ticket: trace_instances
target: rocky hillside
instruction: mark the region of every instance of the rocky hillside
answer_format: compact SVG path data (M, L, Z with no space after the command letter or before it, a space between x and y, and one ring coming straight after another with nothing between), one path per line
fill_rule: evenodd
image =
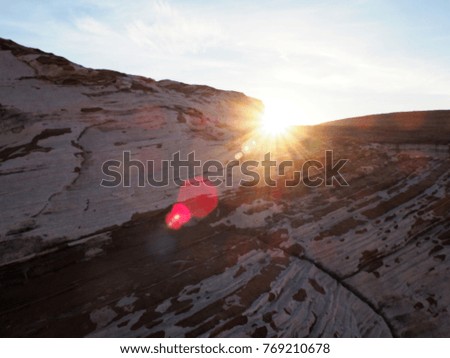
M288 155L300 164L309 159L323 160L325 150L334 150L334 157L350 159L342 172L349 185L311 188L300 185L220 188L217 208L209 215L178 230L169 230L164 219L177 198L178 188L100 188L102 162L119 158L126 149L138 158L170 158L173 152L195 150L202 158L229 161L248 135L262 107L261 103L236 92L224 92L209 88L83 68L62 58L0 40L0 88L1 118L0 149L0 183L2 214L0 221L0 336L215 337L406 337L410 336L449 337L450 223L450 111L397 113L344 120L295 130Z
M262 103L240 93L220 91L206 86L194 86L167 80L161 81L104 70L87 69L57 56L21 46L11 41L0 40L0 188L2 199L2 215L0 219L0 265L25 259L70 241L83 239L129 221L134 214L166 208L175 201L177 189L174 185L157 191L139 187L106 189L99 185L102 179L101 166L107 160L122 160L123 152L130 151L133 159L145 160L154 159L169 159L174 152L188 153L195 150L200 160L215 158L225 160L231 156L226 145L246 131L262 108Z

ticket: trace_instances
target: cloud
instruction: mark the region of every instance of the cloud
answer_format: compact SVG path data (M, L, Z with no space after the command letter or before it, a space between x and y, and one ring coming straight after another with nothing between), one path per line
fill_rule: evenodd
M221 31L217 24L196 14L190 14L184 13L174 7L165 1L153 1L148 12L145 13L143 17L132 21L126 27L127 32L130 39L142 47L149 47L151 50L163 55L179 55L189 53L197 53L211 46L215 45L219 42L221 35Z
M89 16L76 19L75 22L76 27L78 30L86 35L90 34L92 36L98 37L113 36L115 35L114 31L108 26L100 22Z

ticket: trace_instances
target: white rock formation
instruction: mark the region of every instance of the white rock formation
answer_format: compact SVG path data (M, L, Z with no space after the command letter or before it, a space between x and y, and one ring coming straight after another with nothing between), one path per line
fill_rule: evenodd
M199 160L216 159L224 162L233 158L234 152L226 147L253 123L262 108L262 103L237 92L221 91L205 86L193 86L168 80L160 81L103 70L88 69L51 54L23 47L7 40L0 40L0 102L1 106L0 159L0 194L2 198L2 214L0 218L0 266L53 248L55 244L77 240L128 221L134 214L167 208L176 201L177 187L171 183L167 188L155 189L150 187L138 188L134 181L132 187L103 188L100 184L106 177L101 173L102 164L108 160L122 160L124 151L129 151L133 160L170 160L174 152L181 151L182 159L193 150ZM162 173L156 172L155 177L160 178Z

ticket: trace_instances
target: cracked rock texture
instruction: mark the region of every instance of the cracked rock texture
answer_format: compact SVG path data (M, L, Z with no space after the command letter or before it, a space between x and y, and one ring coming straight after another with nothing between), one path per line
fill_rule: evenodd
M449 169L450 111L398 113L343 120L295 130L287 156L300 165L307 159L323 160L325 150L333 150L334 158L349 160L341 172L349 186L284 187L280 176L277 186L219 188L219 205L207 218L193 221L178 231L167 230L164 218L179 193L175 184L164 188L138 187L136 181L129 187L101 188L101 165L107 159L122 160L123 152L130 151L133 159L170 159L173 153L195 151L199 159L231 160L250 134L262 109L262 103L242 94L165 80L160 81L103 70L88 69L51 54L0 39L0 187L1 197L0 236L0 336L187 337L449 337L450 174Z
M177 188L173 185L157 190L137 187L137 180L127 188L105 188L99 185L105 177L100 171L105 160L122 160L124 151L130 152L131 160L156 160L155 169L160 160L171 159L172 154L181 151L182 158L195 149L198 159L214 158L224 160L230 157L228 145L245 130L262 108L261 103L240 93L220 91L206 86L191 86L167 80L157 82L147 78L126 75L112 71L87 69L56 56L20 46L10 41L0 40L0 106L1 122L0 145L0 184L3 208L0 220L0 266L46 251L67 242L77 240L130 220L133 214L166 208L176 199ZM161 173L157 172L155 178L160 179Z

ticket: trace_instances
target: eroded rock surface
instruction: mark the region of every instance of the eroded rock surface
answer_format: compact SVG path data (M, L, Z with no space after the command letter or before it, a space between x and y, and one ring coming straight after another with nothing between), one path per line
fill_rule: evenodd
M450 336L449 297L450 187L449 157L450 111L404 113L339 121L311 128L298 128L290 156L300 164L309 158L322 160L325 150L334 150L334 157L350 159L342 172L350 186L240 187L220 189L218 207L207 218L193 221L178 231L167 229L164 218L179 194L176 185L164 189L99 187L102 163L108 159L120 159L124 150L131 151L134 159L169 158L174 152L195 150L202 159L231 160L260 110L262 103L235 92L225 92L202 86L192 86L170 81L159 81L107 71L90 70L53 55L0 40L0 100L1 106L0 161L0 182L2 213L0 220L0 336L189 337L333 337Z
M117 187L112 190L99 185L105 177L101 172L102 164L108 160L123 160L124 151L130 152L131 160L169 160L179 150L182 158L194 150L199 160L212 158L225 161L230 157L228 145L245 130L262 108L261 103L240 93L220 91L206 86L191 86L168 80L157 82L147 78L127 75L111 71L87 69L56 56L20 46L10 41L0 40L0 102L1 106L0 161L0 184L3 210L0 219L0 266L53 248L57 244L74 241L129 221L133 214L166 208L176 200L177 187L170 185L160 190L137 187L137 178L130 188ZM155 178L161 178L160 168L156 167Z

